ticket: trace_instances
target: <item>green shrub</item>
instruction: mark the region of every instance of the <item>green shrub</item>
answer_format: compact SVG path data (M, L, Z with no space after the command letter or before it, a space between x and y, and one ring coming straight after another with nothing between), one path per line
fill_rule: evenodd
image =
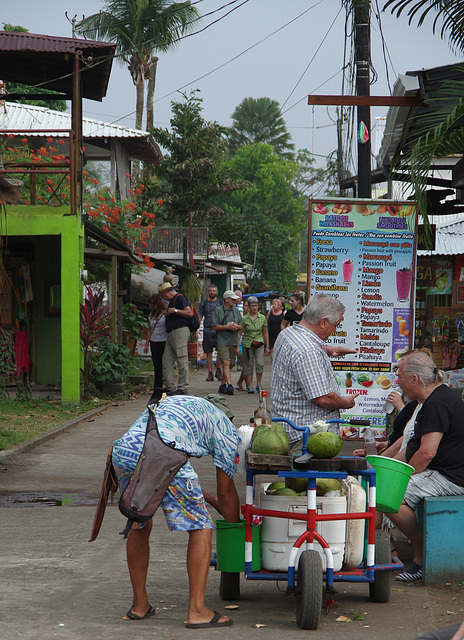
M124 382L126 377L127 371L133 359L129 349L124 345L119 345L114 343L108 342L104 346L100 352L94 358L92 376L93 382L97 388L101 388L105 383L117 383Z

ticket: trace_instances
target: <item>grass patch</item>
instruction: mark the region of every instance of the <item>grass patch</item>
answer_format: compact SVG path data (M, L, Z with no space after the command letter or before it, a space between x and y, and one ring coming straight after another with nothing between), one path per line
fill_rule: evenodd
M16 398L14 399L0 399L0 450L4 450L32 439L38 435L42 434L59 425L87 412L105 402L103 401L93 401L81 402L79 406L57 404L45 398L26 399Z

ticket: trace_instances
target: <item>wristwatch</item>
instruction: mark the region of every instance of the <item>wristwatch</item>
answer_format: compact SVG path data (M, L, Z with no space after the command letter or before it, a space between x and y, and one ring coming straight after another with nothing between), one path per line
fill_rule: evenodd
M175 308L174 311L176 314L178 312L177 308Z

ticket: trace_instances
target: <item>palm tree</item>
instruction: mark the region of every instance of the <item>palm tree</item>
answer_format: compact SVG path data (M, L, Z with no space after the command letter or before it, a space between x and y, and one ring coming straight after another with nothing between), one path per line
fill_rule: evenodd
M384 10L388 8L399 17L406 10L410 25L415 18L418 20L418 27L422 25L430 12L434 11L436 14L433 23L433 32L435 32L439 23L442 22L440 33L442 39L447 36L452 46L456 48L460 53L464 51L464 0L388 0L384 6Z
M257 98L247 97L236 108L232 116L232 126L230 130L230 148L233 153L239 148L246 145L252 145L260 143L266 143L272 145L275 152L286 159L294 160L293 154L294 146L291 142L291 136L288 132L278 102L267 97Z
M133 82L136 87L136 109L135 128L142 129L145 83L148 79L147 106L147 131L153 127L153 97L155 88L156 70L158 59L154 52L165 52L177 45L181 36L193 30L196 21L200 14L190 1L176 2L169 0L105 0L104 10L85 18L76 25L76 32L92 39L109 39L117 44L116 52L122 64L127 63Z

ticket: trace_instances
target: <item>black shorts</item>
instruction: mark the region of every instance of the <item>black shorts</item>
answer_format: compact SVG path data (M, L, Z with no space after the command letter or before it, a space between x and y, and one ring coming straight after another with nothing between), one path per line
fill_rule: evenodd
M217 346L217 339L216 341L217 336L216 331L211 329L207 328L204 329L202 346L203 346L203 350L205 354L212 353Z

